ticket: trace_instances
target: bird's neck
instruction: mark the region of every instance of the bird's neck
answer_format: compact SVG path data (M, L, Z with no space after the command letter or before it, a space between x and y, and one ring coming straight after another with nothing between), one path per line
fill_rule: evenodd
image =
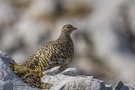
M61 33L58 39L59 40L70 40L71 39L70 35L65 33Z

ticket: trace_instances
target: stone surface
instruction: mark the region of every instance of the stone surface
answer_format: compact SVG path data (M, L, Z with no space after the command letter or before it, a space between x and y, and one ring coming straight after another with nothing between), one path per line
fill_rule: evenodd
M80 73L75 69L77 68L69 68L62 72L62 73L55 75L49 75L52 74L56 74L52 72L58 68L54 68L45 72L50 74L43 77L42 80L42 81L46 83L50 83L51 87L50 90L135 90L135 83L131 83L125 84L121 81L116 84L114 88L110 85L105 84L104 81L97 79L96 79L92 76L87 76ZM13 73L9 66L10 63L15 63L13 59L7 54L3 52L0 51L0 90L39 90L41 89L33 88L32 88L28 86Z
M37 90L39 89L35 89L28 86L15 75L12 71L13 70L10 70L9 64L11 63L15 63L13 59L7 54L3 52L0 52L0 90Z
M44 76L43 78L43 82L48 82L52 84L54 85L49 89L52 90L112 90L111 85L105 85L105 83L101 80L96 79L92 76L87 76L79 74L75 68L69 68L67 69L63 72L57 75L52 76L50 75Z
M121 81L119 82L115 85L115 86L113 90L135 90L135 83L131 83L125 84Z
M103 81L93 78L93 76L91 76L79 75L79 74L75 68L68 68L68 69L61 73L57 75L47 75L42 78L43 83L44 82L47 82L51 84L52 85L50 89L51 90L79 90L77 89L82 90L112 90L111 85L105 85L105 83ZM32 88L28 86L15 75L12 71L11 69L10 71L9 63L15 63L13 59L10 56L3 52L0 52L0 90L38 90L40 89ZM53 72L53 70L51 71L50 69L50 72Z

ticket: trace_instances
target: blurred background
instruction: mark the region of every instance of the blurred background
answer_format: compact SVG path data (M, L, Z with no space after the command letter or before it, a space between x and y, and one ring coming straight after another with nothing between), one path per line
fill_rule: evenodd
M94 75L96 78L104 80L107 84L114 84L118 81L121 80L125 82L135 82L135 70L134 72L135 66L135 0L0 0L0 50L6 52L12 56L14 60L18 63L23 63L29 55L30 55L34 52L45 42L52 40L56 40L60 33L62 26L69 23L72 24L78 28L78 31L72 32L72 36L75 46L75 55L72 67L77 67L81 73L84 73L88 75Z

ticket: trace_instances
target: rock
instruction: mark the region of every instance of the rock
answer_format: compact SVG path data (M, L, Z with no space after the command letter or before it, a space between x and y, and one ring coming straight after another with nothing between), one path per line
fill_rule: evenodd
M121 81L117 83L114 88L116 90L120 90L124 85L122 81Z
M113 90L135 90L135 83L124 84L121 80L120 82L118 82L115 86Z
M51 90L112 90L112 86L111 85L107 85L101 80L96 79L92 76L90 76L80 75L75 68L69 68L67 69L61 73L56 75L47 75L42 78L42 81L46 83L50 83L52 85L50 89ZM13 73L12 70L10 70L9 64L11 63L15 63L13 59L7 54L3 52L0 52L0 90L40 90L36 88L32 88L28 86ZM51 71L50 69L50 72L53 72L53 70Z
M96 79L92 76L90 76L80 75L75 68L69 68L67 69L63 72L57 75L51 76L52 75L48 75L43 77L43 82L47 82L45 83L49 82L50 83L54 85L49 89L52 90L112 90L112 89L111 85L105 85L105 83L101 80Z
M120 89L123 90L135 90L135 83L130 83L128 84L124 84L124 87L127 89Z
M0 51L0 90L39 90L37 89L32 88L28 86L26 86L28 85L24 83L24 82L19 79L20 78L16 76L12 71L13 70L10 70L9 64L11 63L15 63L13 59L7 54L3 52Z

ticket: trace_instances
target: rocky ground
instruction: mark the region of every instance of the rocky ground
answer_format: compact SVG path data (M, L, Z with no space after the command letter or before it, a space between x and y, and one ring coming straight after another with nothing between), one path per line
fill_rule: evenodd
M79 73L76 68L69 68L67 69L61 73L56 75L49 75L45 76L42 78L42 82L49 82L51 84L51 88L48 90L134 90L135 88L135 83L124 84L121 80L120 82L116 84L114 88L113 87L112 85L105 84L103 80L100 80L93 77L95 76L90 76ZM20 80L18 76L15 75L11 69L10 70L9 64L14 63L15 63L13 59L7 54L3 52L0 52L0 90L38 90L40 89L30 87L22 81ZM56 69L53 69L49 71L47 72L54 72L52 71Z

